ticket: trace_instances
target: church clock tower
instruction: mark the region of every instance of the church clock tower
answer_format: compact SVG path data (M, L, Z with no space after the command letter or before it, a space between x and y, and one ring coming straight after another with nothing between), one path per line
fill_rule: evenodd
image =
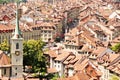
M11 39L11 57L12 71L12 77L18 78L22 78L23 76L22 77L23 71L23 40L21 32L19 28L19 22L18 7L18 3L17 1L17 5L16 18L16 25L15 30Z

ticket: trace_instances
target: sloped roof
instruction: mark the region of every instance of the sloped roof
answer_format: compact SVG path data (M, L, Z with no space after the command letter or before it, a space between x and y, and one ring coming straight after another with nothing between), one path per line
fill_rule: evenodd
M49 73L54 73L59 72L55 69L57 68L48 68L47 71Z
M64 61L64 59L68 57L71 53L67 51L63 50L55 59L55 60L60 61Z
M108 48L102 47L97 47L97 49L96 49L91 53L98 56L99 55L107 49Z
M10 59L5 53L2 53L4 52L0 50L0 67L10 67L11 66Z
M66 78L60 78L56 80L89 80L90 78L88 75L83 72L79 72L74 75L74 76Z
M88 61L90 60L86 59L81 62L83 63L76 63L74 66L74 70L79 71L83 70L88 64Z
M45 54L49 55L51 57L57 57L57 55L54 50L48 50L48 51L43 54Z

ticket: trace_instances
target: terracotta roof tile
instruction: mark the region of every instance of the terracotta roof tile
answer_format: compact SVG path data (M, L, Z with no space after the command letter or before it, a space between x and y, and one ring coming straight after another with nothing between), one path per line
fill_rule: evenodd
M79 29L77 28L73 28L73 29L69 31L69 32L65 34L65 37L68 37L66 38L65 39L66 42L64 43L67 45L74 45L78 46L82 44L79 42L79 37L80 33L79 35Z
M70 63L70 61L74 60L75 56L76 55L72 54L71 55L67 57L67 59L62 63L66 64Z
M0 67L6 67L4 66L9 67L11 66L10 59L5 53L2 52L4 51L0 51Z
M62 61L68 57L68 56L72 53L64 50L62 50L62 52L58 54L58 55L55 59L55 60L60 61Z
M47 71L49 73L54 73L59 72L55 69L57 68L48 68Z
M80 63L76 63L74 66L74 70L76 71L80 71L84 69L86 69L84 68L88 65L88 61L90 60L86 59L84 60Z
M77 73L74 75L74 76L66 78L60 78L56 80L89 80L90 78L87 74L82 71ZM83 76L84 76L84 77L83 78Z
M57 57L57 55L55 51L53 50L49 50L43 54L47 54L51 57Z
M110 59L110 63L111 62L116 59L119 55L120 54L109 54L110 56L109 61Z
M97 49L93 49L95 50L91 53L98 56L99 55L107 49L108 48L102 47L97 47Z

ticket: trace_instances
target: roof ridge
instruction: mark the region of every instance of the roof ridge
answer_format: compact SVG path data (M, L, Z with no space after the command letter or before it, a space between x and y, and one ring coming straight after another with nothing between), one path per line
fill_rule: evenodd
M108 66L110 66L114 64L115 63L120 60L120 54L118 57L111 62Z

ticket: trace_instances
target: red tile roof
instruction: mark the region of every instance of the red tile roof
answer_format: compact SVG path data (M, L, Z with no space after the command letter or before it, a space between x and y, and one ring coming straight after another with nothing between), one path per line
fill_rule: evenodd
M87 65L88 65L88 61L90 60L86 59L81 62L83 63L76 63L74 66L74 70L76 71L80 71L84 70Z
M49 50L44 53L45 54L50 55L48 56L55 58L53 57L57 57L57 55L55 51L56 50Z
M55 69L57 68L48 68L47 71L49 73L54 73L59 72Z
M0 67L10 67L11 65L11 63L9 62L11 62L9 57L4 53L2 52L4 51L0 51Z
M97 56L99 55L107 49L108 48L102 47L98 47L95 49L93 49L95 50L91 53Z
M89 80L90 78L87 74L82 71L77 73L74 75L74 76L66 78L60 78L56 80ZM84 77L83 78L83 76L84 76Z
M55 60L59 61L63 61L72 53L64 50L62 50L61 53L59 53L57 57L56 56Z

